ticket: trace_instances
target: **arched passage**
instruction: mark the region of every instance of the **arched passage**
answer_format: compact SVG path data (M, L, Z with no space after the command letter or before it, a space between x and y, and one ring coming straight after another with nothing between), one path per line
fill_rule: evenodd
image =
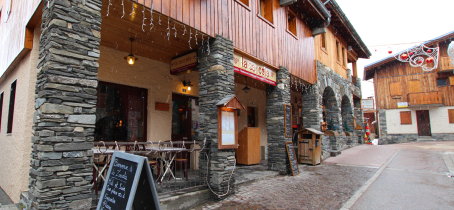
M347 95L345 95L342 97L341 108L341 113L342 119L343 131L349 132L353 132L354 128L352 127L354 126L353 119L353 113L352 106L350 100Z
M327 122L327 129L330 130L337 130L340 128L339 123L339 109L335 95L334 90L330 87L326 87L323 93L323 102L322 106L323 110L323 122Z

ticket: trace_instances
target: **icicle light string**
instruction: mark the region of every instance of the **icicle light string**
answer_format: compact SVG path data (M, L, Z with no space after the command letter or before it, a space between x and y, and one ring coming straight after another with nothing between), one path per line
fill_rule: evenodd
M121 3L123 10L123 15L120 17L123 18L125 14L124 4L124 0L122 0L122 5Z
M108 6L107 15L105 16L109 16L110 7L112 4L111 5L111 0L109 0Z
M176 24L174 21L174 25L172 29L176 32L174 32L175 35L175 39L177 35L177 30L175 26L176 26Z
M130 16L132 16L135 11L134 2L132 2L132 13L131 11Z
M142 27L143 33L144 31L145 33L144 26L146 26L145 21L147 19L145 15L145 7L143 7L143 12L142 10L143 16L143 20Z
M170 18L168 15L168 26L166 30L167 30L167 35L166 33L167 37L168 41L169 41L170 35Z
M189 41L188 41L190 49L192 49L190 42L192 38L192 28L190 28Z

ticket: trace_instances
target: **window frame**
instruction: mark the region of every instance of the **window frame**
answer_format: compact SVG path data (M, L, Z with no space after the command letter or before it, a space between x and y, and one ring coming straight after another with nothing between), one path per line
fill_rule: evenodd
M323 51L327 54L328 54L327 41L326 34L328 33L322 33L320 37L321 37L320 40L321 43L320 46L322 50Z
M266 22L274 28L274 10L273 12L274 4L274 0L257 0L258 6L257 12L258 12L257 16ZM264 14L263 15L264 11L262 11L262 2L266 2L263 10L270 10L271 14ZM271 9L265 6L267 5L271 7Z
M289 9L291 8L287 8L287 29L286 27L287 32L294 36L296 39L297 37L297 16L294 12ZM295 25L291 27L290 24ZM292 16L291 20L289 20L291 16Z
M346 48L342 46L342 60L343 66L344 68L348 68L348 64L347 53Z
M236 2L248 10L251 11L250 6L250 0L235 0L235 2ZM247 1L247 4L243 2L243 1Z
M144 99L143 110L143 142L147 141L148 137L147 131L148 127L147 128L148 121L147 123L148 113L148 89L146 88L133 86L114 83L103 81L98 81L98 86L97 90L98 92L96 96L97 98L97 102L96 107L98 107L99 100L98 99L100 93L99 89L101 85L105 85L113 87L124 88L135 90L143 90L144 92L144 96L143 101ZM104 141L102 140L96 139L96 135L94 141Z
M338 64L341 64L342 59L341 50L341 46L340 41L336 39L336 49L337 53L336 51L337 56L337 60L336 60Z
M401 82L399 81L392 81L394 82L390 82L389 85L389 93L391 97L398 96L402 96L402 91ZM390 91L392 90L391 85L395 83L398 83L399 88L400 88L399 90L400 94L394 94Z
M17 79L16 79L11 83L10 90L10 97L8 113L7 130L6 134L12 134L13 130L14 116L14 112L15 102L17 90ZM14 89L13 87L14 84ZM13 92L14 90L14 94Z

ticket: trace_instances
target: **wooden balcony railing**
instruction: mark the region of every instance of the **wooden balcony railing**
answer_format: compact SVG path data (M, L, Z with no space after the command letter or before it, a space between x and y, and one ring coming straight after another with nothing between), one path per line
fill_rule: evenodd
M408 102L410 106L421 105L441 104L443 103L443 99L442 92L440 91L434 91L430 92L426 92L410 93L408 95Z

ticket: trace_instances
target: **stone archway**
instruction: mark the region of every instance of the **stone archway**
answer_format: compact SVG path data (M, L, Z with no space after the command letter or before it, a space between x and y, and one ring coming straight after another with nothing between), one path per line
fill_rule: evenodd
M338 104L333 89L330 87L326 87L323 93L323 100L322 98L323 106L323 122L327 122L327 129L329 130L333 130L335 131L340 129L341 127L339 123L339 114L340 112Z
M343 130L345 132L353 132L354 128L352 127L354 126L353 119L353 113L352 106L350 100L347 95L345 95L342 97L341 108L342 124Z

